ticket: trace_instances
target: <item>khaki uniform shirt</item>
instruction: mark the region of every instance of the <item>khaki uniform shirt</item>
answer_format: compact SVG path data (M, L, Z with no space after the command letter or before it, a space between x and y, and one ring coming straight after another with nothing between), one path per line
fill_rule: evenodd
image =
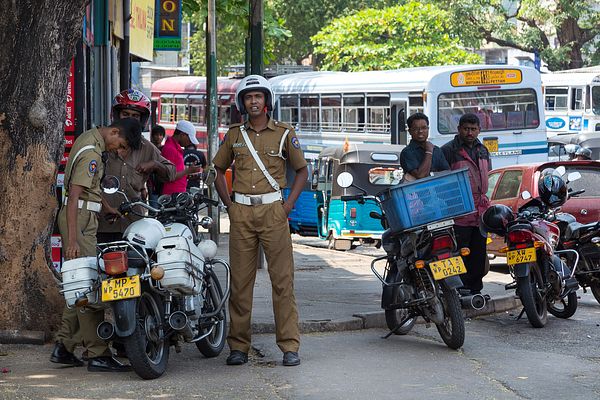
M120 184L120 188L127 196L130 201L140 198L146 182L149 178L149 174L143 174L136 171L136 167L140 164L150 161L158 161L162 166L155 172L160 180L169 181L174 179L176 173L175 166L169 161L160 155L160 151L150 142L142 137L141 149L130 151L125 160L115 154L110 154L106 163L106 167L105 174L118 177ZM103 233L112 232L124 232L127 226L133 222L141 218L131 213L111 224L104 217L104 213L101 213L100 221L98 231ZM104 198L115 210L125 200L121 194L117 193L109 195L104 194ZM143 213L141 208L138 212Z
M84 189L80 196L80 200L95 202L100 203L102 199L101 192L100 182L102 178L104 166L102 159L102 154L105 150L105 143L97 128L94 128L85 132L79 136L72 147L67 165L65 169L64 183L67 197L70 185L78 185L83 187ZM94 148L81 152L75 159L75 155L84 147L90 145L94 146Z
M270 175L275 179L281 188L286 187L286 161L295 172L307 165L297 137L293 129L290 125L276 121L270 118L266 128L258 132L253 128L249 121L244 124L250 140ZM233 191L242 194L263 194L275 191L266 178L251 154L240 131L241 124L236 124L231 126L213 161L214 166L225 171L235 160L235 177L233 183ZM281 139L286 129L290 129L285 141L282 152L285 159L278 156Z

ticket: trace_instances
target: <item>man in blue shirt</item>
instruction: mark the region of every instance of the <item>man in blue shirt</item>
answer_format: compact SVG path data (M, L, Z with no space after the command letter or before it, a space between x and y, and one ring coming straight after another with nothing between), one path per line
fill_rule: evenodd
M449 171L450 167L440 148L434 145L428 140L429 132L429 121L427 116L422 113L415 113L408 118L407 123L408 129L411 136L411 140L408 146L401 152L400 159L400 164L403 169L406 182L430 176L430 172Z

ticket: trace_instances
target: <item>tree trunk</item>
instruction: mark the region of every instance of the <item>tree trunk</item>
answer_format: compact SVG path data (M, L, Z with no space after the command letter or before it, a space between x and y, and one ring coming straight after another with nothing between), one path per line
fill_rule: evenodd
M55 183L58 164L63 153L66 92L70 62L75 52L75 43L81 31L85 0L4 0L0 17L0 137L0 269L0 329L36 330L48 332L57 325L64 302L50 270L50 242L56 211Z
M571 69L583 67L583 59L581 46L586 43L581 43L581 39L584 35L575 18L569 17L562 21L557 30L557 39L561 47L569 46L571 50L569 53L570 59L565 61L562 66L562 69Z

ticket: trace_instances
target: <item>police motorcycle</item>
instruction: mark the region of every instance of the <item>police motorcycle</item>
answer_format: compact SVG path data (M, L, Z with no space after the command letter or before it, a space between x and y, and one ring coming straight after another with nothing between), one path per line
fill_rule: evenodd
M342 201L375 202L381 209L381 213L371 212L370 217L380 220L385 230L382 236L382 246L387 254L372 261L370 268L383 285L382 300L382 307L385 311L386 324L391 331L383 338L388 338L393 334L404 335L410 332L419 316L424 317L428 328L433 321L445 345L453 349L457 349L463 346L465 335L464 320L457 290L463 284L457 275L466 272L461 255L468 255L469 249L458 249L452 226L454 221L449 219L414 229L396 230L389 223L394 217L393 205L386 205L390 189L375 195L362 194L341 196ZM338 185L343 188L355 187L362 191L359 187L353 184L353 176L347 172L342 172L337 179ZM378 272L376 264L383 261L387 264L383 275ZM431 178L421 180L426 181Z
M505 238L506 246L499 251L506 253L508 267L514 281L504 286L506 290L516 289L516 293L523 305L523 309L517 319L521 318L525 312L532 327L541 328L547 324L547 312L557 317L565 319L571 317L576 311L578 302L577 297L578 282L575 276L579 258L577 251L570 249L560 249L559 244L561 233L556 217L561 205L565 203L568 197L567 183L582 177L578 172L569 173L566 182L560 177L561 170L557 169L557 173L542 174L538 182L538 190L539 198L533 198L529 192L522 192L522 198L528 200L515 215L509 207L499 204L489 207L482 216L480 223L481 233L494 233Z
M217 357L224 347L227 331L226 303L229 293L230 269L225 261L215 258L217 247L211 240L202 240L198 227L208 228L213 223L210 217L198 218L198 211L204 206L218 204L200 193L182 193L160 196L158 209L139 201L129 201L124 193L118 190L119 182L115 176L106 176L101 183L106 194L119 193L126 198L118 210L124 214L131 212L138 214L139 206L147 211L149 215L129 225L120 241L98 244L98 274L87 289L75 294L74 306L83 306L93 301L112 309L113 319L104 321L97 328L98 337L123 343L133 370L143 379L159 378L166 370L171 345L180 352L180 342L195 343L199 351L206 357ZM225 272L226 286L224 291L216 272L218 268Z

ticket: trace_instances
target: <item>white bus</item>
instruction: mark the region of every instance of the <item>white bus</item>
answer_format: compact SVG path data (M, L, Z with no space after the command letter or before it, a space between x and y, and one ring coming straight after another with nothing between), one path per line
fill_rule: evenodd
M578 72L564 72L542 74L542 79L544 91L545 123L549 137L558 134L579 133L600 131L600 73Z
M406 117L416 112L423 112L430 118L430 140L439 147L451 140L457 132L458 121L464 113L472 112L480 117L482 129L480 138L493 155L493 167L547 160L547 144L545 127L540 75L535 69L516 66L467 65L412 68L399 70L360 72L311 72L286 75L271 79L276 100L275 118L293 124L305 148L340 145L347 139L353 143L380 143L407 144Z

